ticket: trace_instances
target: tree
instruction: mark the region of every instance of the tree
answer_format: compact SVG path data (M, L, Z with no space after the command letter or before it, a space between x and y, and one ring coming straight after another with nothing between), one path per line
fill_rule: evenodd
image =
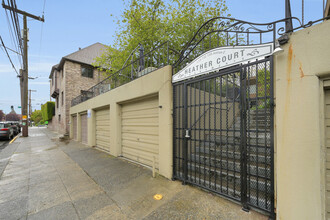
M178 58L178 55L185 45L193 36L199 27L205 22L211 18L219 16L226 16L227 8L224 0L137 0L123 0L125 4L125 8L121 16L117 21L120 29L116 32L114 45L110 46L102 56L96 59L94 65L100 67L101 70L106 71L108 75L116 72L122 68L125 62L132 52L142 43L145 52L147 52L167 41L169 42L171 51L176 51L176 55L171 57L170 64ZM154 57L151 58L148 62L154 62Z
M0 110L0 121L2 121L3 120L5 116L2 110Z
M15 113L10 113L5 116L6 121L20 121L20 120L19 116Z
M42 114L41 110L35 110L35 111L31 113L31 121L35 122L35 124L38 124L43 118L42 119Z

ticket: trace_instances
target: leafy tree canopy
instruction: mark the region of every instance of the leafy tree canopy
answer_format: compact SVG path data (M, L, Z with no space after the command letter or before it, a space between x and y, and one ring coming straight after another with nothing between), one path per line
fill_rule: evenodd
M5 117L6 121L20 121L20 119L18 115L14 113L10 113L9 115L8 113Z
M116 33L114 45L109 46L106 52L100 57L96 59L95 66L100 66L102 70L106 70L108 74L113 73L121 69L133 50L138 47L139 43L143 45L145 53L167 41L169 42L171 51L180 52L184 46L193 36L199 27L205 22L211 18L218 16L231 16L227 12L227 8L224 0L138 0L124 0L125 8L120 18L116 18L119 28ZM178 58L178 56L172 58L171 62Z
M37 124L44 118L42 118L42 114L41 110L35 110L35 111L31 113L31 121L34 121L36 125Z
M3 120L5 116L2 110L0 110L0 121L2 121Z

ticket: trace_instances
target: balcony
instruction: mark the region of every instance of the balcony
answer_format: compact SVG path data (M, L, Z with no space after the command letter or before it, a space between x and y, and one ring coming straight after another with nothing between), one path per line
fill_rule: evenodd
M56 98L59 96L59 89L55 89L51 95L51 97L55 99Z

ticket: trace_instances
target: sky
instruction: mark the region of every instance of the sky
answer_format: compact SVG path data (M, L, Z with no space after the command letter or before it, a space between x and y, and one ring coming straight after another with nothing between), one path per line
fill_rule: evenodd
M49 76L52 66L60 62L61 58L82 48L86 47L94 43L99 42L108 45L112 45L114 41L114 35L118 27L116 23L115 17L119 17L124 7L122 0L96 0L92 1L82 0L16 0L17 8L19 9L41 17L44 12L45 23L28 18L29 38L28 62L29 64L29 76L38 78L29 81L29 89L36 90L36 92L32 92L32 110L40 109L42 104L50 100L50 95ZM270 22L284 18L285 13L284 6L284 0L227 0L228 12L234 18L252 22L261 23ZM17 113L20 113L20 94L19 81L13 68L12 68L7 56L1 48L0 50L0 109L6 113L10 113L10 106L13 105ZM322 18L322 14L323 0L304 0L305 4L305 22ZM16 48L15 47L8 28L8 23L5 10L0 6L0 34L6 46L12 49ZM302 0L291 0L292 15L301 18L302 14ZM20 65L16 54L9 51L10 56L16 68L20 70ZM19 17L20 25L23 27L22 16Z

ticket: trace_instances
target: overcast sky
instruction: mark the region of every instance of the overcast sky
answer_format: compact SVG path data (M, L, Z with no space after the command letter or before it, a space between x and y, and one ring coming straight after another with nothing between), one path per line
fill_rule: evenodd
M82 0L16 0L17 6L20 9L36 15L41 16L44 10L45 22L43 23L32 19L28 19L29 36L29 75L33 77L38 77L37 79L29 81L29 89L38 90L32 94L32 109L40 109L40 105L50 100L49 81L48 77L52 66L58 63L62 57L78 50L79 47L83 48L97 42L109 45L113 43L116 26L115 19L109 15L119 16L123 8L123 4L121 0L96 0L92 1ZM260 23L270 22L284 18L284 0L227 0L228 12L235 18L248 21ZM19 82L15 72L11 66L7 57L2 49L0 49L0 109L9 114L11 104L13 105L17 113L21 113L17 107L20 106L20 97ZM322 12L323 0L305 0L305 22L318 19L322 17ZM6 46L13 49L15 48L8 28L8 23L5 10L0 6L0 33ZM292 12L293 16L301 18L301 4L302 0L291 0ZM19 69L20 65L16 54L10 52L10 55L17 69ZM20 16L20 23L22 28L22 16Z

